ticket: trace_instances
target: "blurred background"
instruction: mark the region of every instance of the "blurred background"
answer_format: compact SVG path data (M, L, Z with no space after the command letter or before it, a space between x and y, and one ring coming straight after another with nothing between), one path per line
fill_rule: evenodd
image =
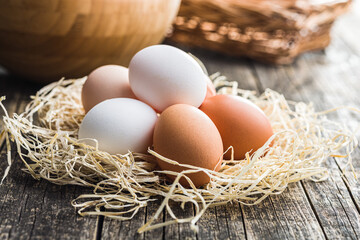
M281 66L295 66L297 59L305 52L314 51L317 56L318 64L327 65L344 61L356 63L358 57L359 45L356 40L360 37L359 30L356 26L360 20L359 1L341 0L278 0L274 1L256 0L249 1L233 0L150 0L117 0L44 0L38 1L28 0L16 1L0 0L0 69L1 95L6 94L5 82L15 82L37 87L62 78L78 78L86 75L97 67L107 64L117 64L127 66L132 56L141 49L147 46L159 43L169 44L194 53L211 68L212 63L221 60L223 65L243 66L256 64L260 66L270 66L276 70ZM338 41L344 41L353 54L338 46ZM220 71L224 69L211 69L211 71Z

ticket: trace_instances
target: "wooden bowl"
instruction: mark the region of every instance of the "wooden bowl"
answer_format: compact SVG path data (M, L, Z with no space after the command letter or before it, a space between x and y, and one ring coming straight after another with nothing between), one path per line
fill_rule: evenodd
M161 42L177 13L181 0L69 0L26 0L18 1L0 0L0 65L2 65L13 74L39 81L47 82L57 80L62 77L73 78L84 76L97 67L107 64L117 64L127 66L132 56L142 48Z

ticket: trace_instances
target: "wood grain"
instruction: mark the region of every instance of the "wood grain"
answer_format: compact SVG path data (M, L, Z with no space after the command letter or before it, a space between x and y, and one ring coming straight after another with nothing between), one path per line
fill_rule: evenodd
M196 239L196 233L190 229L190 224L177 224L175 225L170 225L165 227L164 230L164 238L162 239L188 239L186 240ZM178 203L177 204L172 202L171 205L170 205L175 215L183 218L190 217L194 215L194 210L192 205L190 204L186 204L182 210ZM163 220L167 221L172 220L172 219L168 213L165 213L165 219Z
M141 49L147 46L159 43L163 38L178 10L180 0L154 0L142 1L122 0L118 1L108 0L83 0L79 1L67 0L26 0L16 1L0 0L0 63L13 73L38 81L51 81L58 80L62 77L71 78L84 76L97 67L108 64L117 64L127 66L132 56Z
M237 203L231 203L224 206L219 206L211 208L205 213L198 223L199 229L198 238L201 239L246 239L245 228L244 230L243 214L241 211L240 205Z
M317 183L305 181L303 183L312 205L313 206L325 233L329 240L330 239L335 237L339 238L358 239L360 236L360 218L359 213L356 208L344 183L341 178L341 174L337 168L330 171L330 177L327 182Z
M288 98L294 100L313 101L317 110L324 110L338 106L359 106L359 102L354 98L355 94L352 81L354 81L353 74L349 74L350 63L341 61L342 65L339 66L338 59L326 58L326 65L332 67L326 68L322 67L323 56L319 54L309 54L300 59L292 66L273 68L270 70L262 66L255 65L255 70L260 80L264 86L274 89L279 89ZM323 183L315 183L307 181L303 181L303 186L310 203L327 238L331 238L335 236L342 238L358 238L360 228L359 211L351 196L354 195L346 189L345 181L341 177L341 170L334 160L330 159L326 165L331 169L330 180ZM345 121L350 126L359 121L359 116L353 116L348 110L340 113L331 115L331 118ZM338 54L353 55L335 41L331 47L336 47ZM359 159L359 154L353 157ZM354 184L352 188L359 189ZM336 61L333 63L328 61Z
M105 218L103 223L101 239L144 239L144 234L138 234L137 231L145 222L146 216L146 209L142 208L144 209L139 210L139 211L132 220L126 221L120 221L115 219Z
M73 186L61 186L55 185L43 180L39 181L35 180L28 174L22 171L23 165L17 154L14 151L11 158L15 161L11 168L9 175L0 187L0 209L1 213L0 218L0 239L73 239L75 235L80 239L88 239L95 238L97 229L97 221L96 217L88 218L83 218L77 215L70 202L73 198L89 190ZM10 105L9 110L19 112L23 111L28 98L21 97L18 99L14 98ZM4 148L1 153L0 162L0 169L5 169L6 165ZM18 91L15 95L19 95Z
M325 237L313 211L309 203L306 198L306 195L301 185L297 184L295 186L290 185L288 190L284 191L281 196L273 196L256 206L241 206L244 222L246 237L249 239L262 239L266 238L275 239L286 239L297 238L302 239L315 238L320 239ZM282 68L277 68L249 62L234 61L230 58L225 59L221 57L221 62L216 60L218 58L216 53L211 59L208 53L207 58L209 62L206 66L209 66L210 72L221 71L229 72L225 74L230 80L235 80L239 82L239 87L244 89L255 90L261 94L267 86L261 81L272 82L279 82L279 79L283 79L278 70ZM291 92L291 87L289 90L289 85L283 80L281 83L276 85L275 89L280 89L277 91ZM297 100L302 100L300 96ZM234 69L230 72L228 69Z
M323 239L325 238L320 225L317 221L316 217L312 210L310 205L301 186L298 183L289 185L288 189L278 196L271 196L263 202L255 206L244 206L243 208L246 230L248 239L299 239Z

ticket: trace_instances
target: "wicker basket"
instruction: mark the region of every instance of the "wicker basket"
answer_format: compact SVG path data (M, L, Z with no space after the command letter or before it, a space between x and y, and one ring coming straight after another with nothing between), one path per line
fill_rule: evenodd
M273 63L282 64L291 63L296 56L303 52L326 47L330 41L330 31L332 24L336 18L347 10L351 0L236 0L182 0L182 4L177 18L174 25L174 30L169 38L172 41L188 45L201 47L236 56L244 56L258 60Z

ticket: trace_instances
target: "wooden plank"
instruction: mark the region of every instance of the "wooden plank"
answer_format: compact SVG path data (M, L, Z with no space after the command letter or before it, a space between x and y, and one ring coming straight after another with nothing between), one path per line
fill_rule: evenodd
M186 239L190 240L191 239L196 239L196 233L190 228L190 224L185 223L187 224L174 224L166 226L164 230L164 239ZM170 205L172 210L176 216L180 216L181 218L185 218L190 217L194 215L194 210L192 204L189 203L185 204L184 209L180 209L182 208L177 203L171 202ZM167 212L165 215L165 220L168 221L173 220Z
M199 239L246 239L246 236L244 228L244 223L242 214L240 206L238 203L230 203L226 205L209 208L198 222L199 229L198 236Z
M243 212L241 211L241 207L239 203L229 203L229 204L222 206L220 206L216 207L217 217L217 221L220 229L221 228L225 228L226 226L228 237L228 239L247 239L246 232L245 232ZM218 239L223 239L221 233Z
M0 195L2 196L0 200L0 233L1 239L75 239L91 239L95 238L97 229L97 219L93 217L84 218L77 215L70 203L75 197L90 190L74 186L58 186L43 180L39 181L35 180L28 174L22 171L23 164L14 151L13 154L14 163L8 176L0 187ZM1 169L5 168L6 164L4 152L2 152L0 164ZM20 99L21 103L18 110L20 112L24 109L24 105L27 101Z
M298 184L288 187L292 190L287 190L279 196L273 196L261 203L255 206L241 206L243 219L244 231L239 224L235 224L240 231L239 236L244 235L249 239L276 238L274 239L293 238L305 239L312 238L323 239L324 235L321 228L301 186ZM255 90L260 93L264 90L264 86L257 76L257 72L252 66L252 62L249 63L230 58L222 58L221 62L216 55L207 54L206 62L204 61L210 72L214 72L218 71L227 76L229 80L235 80L239 82L239 87L248 90ZM278 78L277 70L272 66L261 65L265 70L263 71L267 78L274 80ZM208 212L212 216L204 219L204 223L207 221L214 221L219 214ZM213 234L204 236L211 237L219 235L221 231L213 230ZM279 85L281 91L288 91L288 85ZM289 209L294 214L288 215ZM210 223L208 225L215 225ZM201 225L199 220L199 226Z
M305 190L318 219L321 224L321 228L324 230L326 237L331 238L336 232L336 236L357 238L356 237L359 231L359 225L354 222L348 220L350 219L358 219L358 213L353 203L350 198L346 198L345 200L337 198L339 190L335 185L341 185L344 190L345 185L339 178L340 183L333 181L329 182L329 181L319 184L319 185L315 183L306 181L306 184L304 184ZM283 81L287 81L287 91L283 91L287 97L295 98L296 97L301 97L296 89L301 90L301 85L297 84L292 84L291 82L293 78L279 75L277 79L281 79ZM311 86L312 92L309 90L305 92L312 95L310 96L318 96L319 98L317 102L324 102L324 94L314 94L314 86ZM266 83L269 83L269 76L266 71L266 74L259 70L257 71L261 79L266 77ZM337 202L328 201L324 196L327 196L332 199L338 199ZM284 70L282 66L277 73L278 74ZM269 86L273 89L278 89L277 86ZM346 192L342 192L342 195L347 197ZM339 174L339 169L333 170ZM323 192L325 194L319 194Z
M102 229L101 239L144 239L144 234L138 234L137 231L144 223L146 218L146 209L144 208L139 210L139 212L135 215L133 219L126 221L121 221L114 219L109 218L105 218L104 221Z
M352 63L354 61L345 61L338 65L333 65L329 70L322 67L314 69L317 85L327 93L325 97L327 101L334 105L340 105L360 108L360 101L358 98L359 87L358 83L360 78L358 65ZM336 196L332 190L328 195L327 199L338 208L343 208L347 216L342 216L341 220L334 217L340 226L344 225L347 228L351 227L354 231L345 235L339 235L346 237L359 238L360 230L360 218L359 220L360 206L359 196L360 188L360 183L355 179L353 174L350 169L346 169L343 177L342 170L346 163L341 159L335 158L331 165L332 168L337 168L338 172L333 170L330 179L337 188ZM360 114L355 114L349 111L340 111L334 115L333 118L346 123L355 130L360 121ZM350 57L349 59L360 59L358 53L346 45L346 41L339 41L337 40L333 42L332 47ZM360 153L358 149L353 155L353 161L356 175L360 175ZM307 59L308 66L314 62L315 56L310 55ZM356 46L360 51L360 45ZM341 215L342 211L337 213ZM321 102L319 106L323 105ZM360 136L358 132L357 137Z
M360 216L349 193L349 192L341 178L341 174L337 168L335 168L330 170L330 176L328 180L324 182L316 183L309 181L303 181L304 187L314 208L324 230L329 239L334 236L344 239L359 239L360 235Z
M158 198L155 202L153 202L147 206L146 211L146 221L149 221L155 214L160 206L163 199L162 198ZM147 239L163 239L164 233L164 228L160 228L149 231L148 231L144 233L144 238ZM162 223L164 220L164 210L160 215L158 219L154 222L154 224L158 223Z
M316 54L307 54L300 58L291 66L282 66L270 69L256 64L255 68L261 82L265 86L284 93L287 98L294 100L313 101L318 110L323 110L341 105L347 105L350 103L354 106L359 106L359 102L353 102L355 93L359 87L354 84L356 78L349 70L352 66L342 62L330 62L334 59L325 58L322 54L314 53ZM341 237L359 238L359 213L350 194L340 176L340 171L335 162L331 158L328 165L332 170L332 174L330 180L323 183L318 184L304 180L304 188L320 223L327 237L330 238L335 235ZM345 117L348 123L359 121L348 113ZM346 52L345 57L353 54L350 52ZM340 53L345 49L338 48Z
M358 212L360 212L360 181L354 177L354 173L352 171L346 170L343 177L342 175L342 179L343 178L347 188L354 203L356 207ZM358 148L357 147L356 156L359 156L360 156L360 149ZM359 165L360 164L359 157L357 157L355 160L357 165ZM356 171L358 179L360 177L358 173L360 168L358 167L357 166Z
M227 239L230 237L229 236L226 225L220 225L217 219L218 215L217 214L216 207L210 207L199 220L197 224L199 226L199 230L198 235L199 239Z
M146 208L140 209L138 213L135 215L133 219L124 221L108 218L105 217L103 225L103 230L101 235L101 239L163 239L163 228L159 228L154 230L139 234L138 229L154 215L161 203L160 199L156 200L158 201L150 202ZM163 214L161 214L158 219L153 223L159 223L163 222Z
M269 197L259 204L254 206L244 206L243 211L248 239L323 239L325 238L321 228L301 187L299 183L294 184L290 184L286 190L282 194Z

